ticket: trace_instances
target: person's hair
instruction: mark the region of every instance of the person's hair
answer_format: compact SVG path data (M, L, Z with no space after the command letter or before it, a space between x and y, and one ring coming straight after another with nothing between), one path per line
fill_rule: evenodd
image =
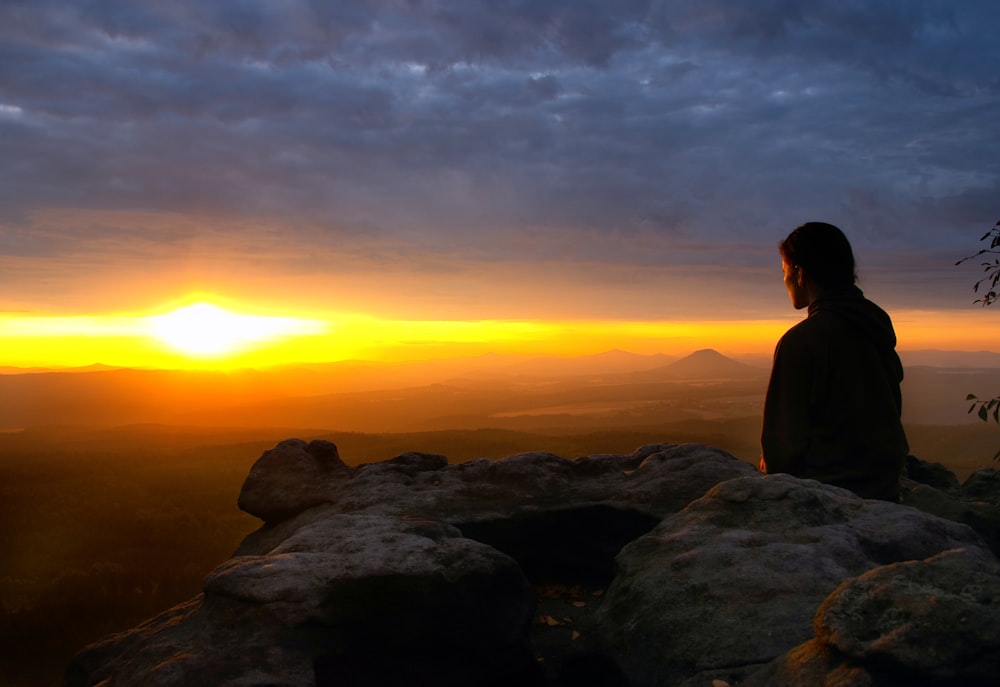
M798 227L785 239L779 243L779 250L784 260L790 264L800 266L810 278L822 287L827 288L854 285L857 281L855 260L849 241L839 228L831 224L820 222L808 222Z

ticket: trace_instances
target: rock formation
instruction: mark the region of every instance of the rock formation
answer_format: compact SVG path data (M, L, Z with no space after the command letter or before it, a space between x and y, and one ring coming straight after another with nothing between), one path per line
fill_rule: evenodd
M929 558L885 566L844 582L825 600L814 618L815 637L785 654L742 684L746 687L810 687L832 683L842 687L875 687L899 685L993 685L1000 683L998 649L1000 643L1000 563L972 548L947 551Z
M783 475L739 478L722 483L679 513L666 518L648 534L627 545L617 557L617 574L597 615L600 653L615 657L634 685L671 686L689 680L691 685L710 685L713 678L736 683L755 668L812 637L815 610L843 581L887 564L924 558L958 546L979 549L980 540L968 527L887 502L863 500L844 490Z
M965 483L960 485L954 475L941 465L917 460L911 456L908 460L908 477L903 480L902 499L903 503L951 520L968 524L981 534L996 556L1000 556L1000 471L993 468L986 468L973 473Z
M193 687L539 685L551 684L648 685L822 684L808 679L844 668L868 675L873 686L886 675L920 676L936 686L960 676L986 685L1000 673L1000 635L989 619L1000 578L1000 565L972 524L989 534L989 517L964 524L906 506L860 499L847 491L783 475L761 476L753 467L721 451L693 444L646 446L629 455L595 455L569 460L542 452L450 465L443 456L414 453L349 469L330 442L289 440L264 453L250 471L238 505L265 523L205 580L203 594L125 633L114 635L80 652L67 672L66 687ZM908 489L945 510L946 503L982 504L982 513L997 515L990 474L974 477L965 496L956 484L925 485L942 475L915 462ZM978 644L948 645L944 638L965 620L984 625ZM905 649L908 637L943 647L931 656ZM942 613L933 598L954 600L955 611ZM897 602L912 610L910 623L891 610Z

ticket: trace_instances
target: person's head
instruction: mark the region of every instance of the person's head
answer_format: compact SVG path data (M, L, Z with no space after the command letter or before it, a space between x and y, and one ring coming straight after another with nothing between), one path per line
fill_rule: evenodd
M819 222L809 222L798 227L778 245L782 259L786 283L794 307L798 309L806 306L823 290L854 285L857 281L855 260L849 241L840 229L831 224Z

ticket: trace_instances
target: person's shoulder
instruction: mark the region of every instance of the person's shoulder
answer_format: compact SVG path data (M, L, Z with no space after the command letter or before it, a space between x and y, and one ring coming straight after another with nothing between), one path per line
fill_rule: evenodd
M779 340L775 352L776 357L787 359L797 359L803 356L810 357L817 354L827 347L832 334L831 329L833 325L828 313L817 311L788 329Z
M864 297L865 308L866 306L872 314L873 318L885 323L891 324L891 317L887 311L875 302Z
M831 321L830 314L821 310L812 313L808 316L788 329L782 337L782 340L788 340L792 341L810 338L824 331L829 327Z

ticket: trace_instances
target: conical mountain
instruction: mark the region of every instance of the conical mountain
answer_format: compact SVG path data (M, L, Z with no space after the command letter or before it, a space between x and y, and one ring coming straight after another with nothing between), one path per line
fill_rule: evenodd
M651 371L652 375L667 379L689 380L698 379L710 380L725 379L745 379L764 375L766 371L740 362L726 356L713 349L701 349L677 361Z

